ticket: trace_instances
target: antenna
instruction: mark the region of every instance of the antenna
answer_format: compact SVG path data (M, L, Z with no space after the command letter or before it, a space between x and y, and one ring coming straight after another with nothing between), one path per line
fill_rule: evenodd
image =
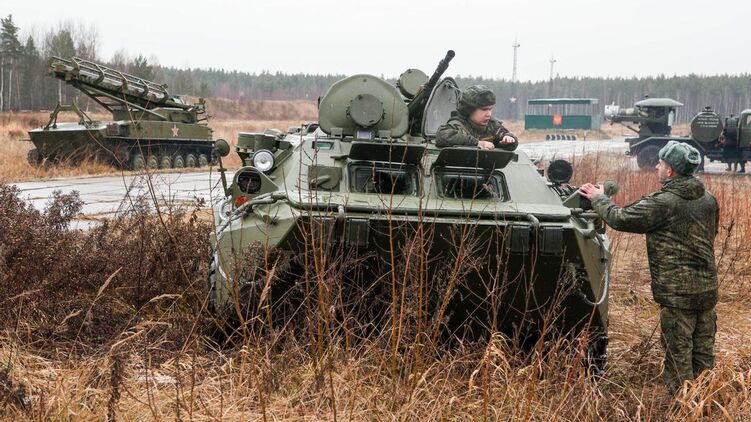
M516 36L515 40L513 45L512 46L514 51L513 58L513 66L511 82L517 82L517 57L518 49L520 45Z
M557 61L554 57L554 56L551 52L551 59L549 60L550 64L550 80L552 81L554 77L554 65Z

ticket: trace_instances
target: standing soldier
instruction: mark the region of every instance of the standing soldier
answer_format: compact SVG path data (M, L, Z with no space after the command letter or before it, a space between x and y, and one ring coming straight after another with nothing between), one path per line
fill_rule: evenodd
M447 123L439 128L437 132L435 142L438 147L461 146L474 146L483 149L501 148L510 151L515 150L518 144L516 137L507 130L499 120L492 118L492 109L496 102L496 95L488 88L481 85L474 85L463 91L460 96L456 111L452 112L451 116Z
M718 295L717 275L714 260L714 240L719 226L719 207L713 195L706 191L702 182L692 175L702 160L700 154L693 146L671 140L659 152L658 174L663 189L622 208L615 205L604 193L602 188L589 183L581 187L582 195L591 200L593 208L602 219L615 230L646 234L647 249L653 297L660 306L661 339L666 351L663 374L665 383L672 394L676 394L684 381L696 378L701 371L713 367L716 320L715 306Z

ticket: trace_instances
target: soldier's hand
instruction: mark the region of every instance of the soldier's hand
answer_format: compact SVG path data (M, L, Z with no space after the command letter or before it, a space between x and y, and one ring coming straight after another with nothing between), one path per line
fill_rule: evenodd
M516 140L512 137L508 135L504 135L499 142L499 144L505 145L506 144L512 144L516 142Z
M491 150L495 148L494 144L492 142L481 140L479 140L477 145L480 149L487 150Z
M604 194L604 189L599 185L595 185L591 183L586 183L579 188L581 195L588 199L593 199L596 195L600 194Z

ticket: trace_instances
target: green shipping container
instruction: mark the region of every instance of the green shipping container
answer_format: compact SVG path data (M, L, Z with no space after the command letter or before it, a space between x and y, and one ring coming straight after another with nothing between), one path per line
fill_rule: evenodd
M528 101L527 110L525 117L525 129L570 129L599 130L602 119L598 105L599 100L595 98L554 98L550 99L532 99Z

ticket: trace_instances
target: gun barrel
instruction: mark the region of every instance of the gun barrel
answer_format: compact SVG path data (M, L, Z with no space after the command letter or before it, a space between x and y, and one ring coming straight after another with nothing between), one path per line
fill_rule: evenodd
M451 60L455 57L455 53L453 50L448 50L445 57L439 63L435 71L425 86L425 90L430 91L438 82L440 78L447 69Z
M423 118L424 110L432 92L441 77L448 67L455 54L454 50L448 50L445 57L439 63L436 69L428 81L408 105L408 109L410 134L416 135L421 132L421 126Z

